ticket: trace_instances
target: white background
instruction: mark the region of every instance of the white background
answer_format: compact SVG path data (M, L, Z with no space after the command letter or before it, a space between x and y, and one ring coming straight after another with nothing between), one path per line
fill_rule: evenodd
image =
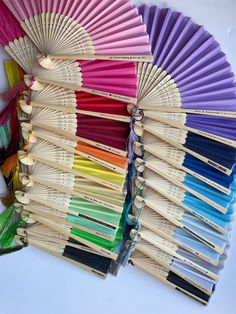
M147 314L161 313L190 314L231 314L236 313L236 295L235 291L236 269L236 224L232 235L231 247L225 269L222 272L219 284L209 306L205 308L177 292L165 286L141 271L131 266L120 271L118 278L109 277L105 282L65 262L55 258L31 247L12 255L0 257L0 314L67 314L108 313L117 314L122 312L126 313ZM236 67L235 51L236 45L236 0L176 0L174 1L148 1L153 4L166 5L182 12L191 17L199 24L203 24L208 31L212 33L221 44L236 74ZM0 60L0 88L5 88L7 83L4 77L2 61L6 56L1 49ZM3 185L0 180L1 189Z

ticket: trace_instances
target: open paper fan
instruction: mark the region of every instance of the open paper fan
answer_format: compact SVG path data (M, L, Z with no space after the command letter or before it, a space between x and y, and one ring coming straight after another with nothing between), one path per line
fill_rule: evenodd
M28 128L22 128L22 133L25 140L29 139L28 140L29 143L35 143L38 139L48 143L49 145L52 144L58 148L56 149L62 148L61 149L66 151L74 155L79 155L87 159L99 164L104 167L116 172L124 175L126 173L128 164L128 158L121 156L115 154L87 144L86 143L68 140L65 136L59 135L46 130L34 127L30 132ZM47 144L44 148L47 149Z
M70 194L76 196L112 210L120 213L123 211L123 207L125 199L125 193L115 190L110 187L109 188L99 184L94 181L87 179L82 176L60 170L55 167L48 165L45 163L39 162L33 159L33 164L25 169L25 173L20 174L20 180L24 185L28 186L32 186L36 183L50 187L55 189L63 193ZM23 164L24 160L21 154L21 160ZM32 153L31 157L35 156Z
M204 182L218 190L228 195L231 193L231 190L235 190L234 175L235 170L231 175L227 175L220 171L211 167L211 166L181 150L176 148L156 137L146 133L142 138L142 144L136 142L136 147L135 149L137 154L140 155L142 150L144 154L142 163L145 163L145 156L150 154L159 158L167 162L177 168L182 170L196 178Z
M130 259L130 263L135 266L139 267L139 268L153 276L157 279L171 287L181 292L202 304L207 305L209 301L210 296L200 290L186 280L181 277L155 261L146 255L141 252L137 250L132 255Z
M57 2L50 0L38 0L33 2L29 0L3 0L20 22L22 27L38 48L43 54L76 59L92 59L133 60L151 60L151 53L146 30L138 11L129 0L91 0L64 0Z
M164 238L176 244L182 248L212 265L217 266L222 264L221 254L219 252L228 242L222 240L221 248L216 242L212 244L211 240L215 238L212 237L212 229L197 218L177 207L177 206L158 194L148 191L144 198L137 197L139 198L136 203L144 202L150 206L145 205L145 209L140 216L139 220L142 225L143 226ZM136 216L141 208L134 207L133 211L133 215ZM166 206L174 209L173 214L166 211ZM160 205L153 204L153 200L160 201ZM150 199L147 199L148 195Z
M88 179L116 190L118 191L122 191L125 183L126 174L121 174L104 167L98 163L79 155L75 155L59 147L39 138L35 142L28 145L27 149L27 153L20 151L20 158L24 164L28 165L32 165L32 159L34 159L47 164L55 167L63 171L72 173L76 175L81 176Z
M31 201L35 201L52 208L56 209L65 214L66 221L70 223L70 227L74 227L110 241L114 241L119 225L121 217L121 213L119 213L107 208L79 197L61 192L51 188L35 183L32 187L28 187L25 194L16 193L17 200L24 204L30 204Z
M54 63L54 68L49 70L44 68L37 64L36 63L32 71L32 75L26 75L25 80L26 84L33 89L40 90L44 89L47 83L74 90L87 92L123 101L127 101L135 104L137 100L136 96L137 90L137 79L135 63L131 62L105 61L104 60L98 61L81 61L59 60Z
M223 265L233 218L235 198L235 169L236 153L235 136L236 88L230 66L218 43L203 27L196 24L189 18L170 9L142 6L139 10L147 27L153 54L153 63L139 63L138 68L139 83L137 104L140 110L140 119L135 122L134 131L137 137L134 149L136 156L135 164L136 174L132 213L128 217L127 222L134 227L131 236L134 248L130 261L155 277L204 304L208 303L210 297L214 291L219 272ZM188 259L203 267L202 270L189 264ZM217 275L213 278L207 273L210 269Z
M17 232L16 241L21 244L22 239L22 235L23 237L27 231L28 242L31 245L47 252L53 255L61 258L94 274L95 274L101 278L106 278L109 272L111 266L112 260L108 258L103 256L96 251L74 240L72 241L68 236L64 236L60 233L53 230L42 224L38 223L33 223L28 226L27 230L19 228Z
M151 7L143 6L138 10L142 15L149 34L154 59L152 64L144 63L140 63L139 70L140 79L139 100L140 106L144 109L163 111L178 112L190 110L194 113L199 113L206 114L209 109L211 115L216 111L216 114L222 115L222 110L226 115L228 111L235 116L236 102L234 76L224 54L212 35L211 35L202 27L193 22L190 18L183 15L170 9L161 9L155 6Z
M40 107L33 107L29 117L26 121L30 121L30 123L23 123L22 126L32 130L33 126L39 127L57 134L62 135L73 141L81 141L91 145L125 157L127 156L127 142L129 135L129 125L128 123L80 114L72 113L67 113Z
M140 251L154 260L158 263L163 264L167 267L174 272L180 273L180 276L185 274L184 278L188 277L190 282L198 288L209 295L213 293L213 289L212 285L215 285L218 278L218 269L213 267L212 265L208 265L205 261L204 267L202 267L202 260L188 252L167 240L154 233L148 229L142 228L140 232L141 237L141 241L137 244L136 249ZM194 274L191 282L189 271ZM167 260L161 258L162 254L164 254L164 256ZM173 266L180 266L182 264L182 268L176 267ZM198 275L202 279L198 278Z
M58 87L51 85L47 85L44 89L40 91L36 91L30 90L25 94L25 101L20 101L22 107L24 106L23 110L30 113L31 111L30 105L34 106L43 105L43 107L50 109L63 111L70 113L78 113L88 115L120 121L126 122L130 122L130 115L128 111L129 107L129 104L124 102L84 92L78 92Z
M25 213L21 211L21 214L26 214L28 220L34 222L41 224L55 231L61 235L67 237L72 243L77 242L88 247L93 250L98 254L109 258L113 260L116 260L118 256L119 246L122 240L122 229L120 226L116 234L116 238L113 242L106 239L99 238L96 236L87 232L74 227L75 226L65 224L65 219L59 219L55 221L48 218L43 215L37 214L33 214L35 209L40 208L46 209L42 204L33 201L32 205L23 206L23 210L25 207ZM18 229L18 234L22 236L24 234L20 233L24 230L26 233L28 231L24 229ZM21 198L23 196L21 192L15 194L17 198ZM41 239L42 245L46 243Z
M0 2L0 43L9 54L22 68L27 73L31 73L33 64L36 62L39 51L29 38L21 27L20 24L7 7L1 0Z

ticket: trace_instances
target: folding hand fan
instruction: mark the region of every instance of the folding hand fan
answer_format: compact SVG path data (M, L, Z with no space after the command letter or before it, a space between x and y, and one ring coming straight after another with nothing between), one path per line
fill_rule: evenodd
M121 217L121 213L116 212L112 210L80 197L73 196L45 186L35 183L32 187L28 187L24 193L19 191L16 192L16 199L23 204L30 204L32 200L47 206L58 210L67 215L66 216L67 225L71 227L75 227L80 230L90 233L107 240L114 241L117 232Z
M123 101L127 101L133 103L137 103L137 79L136 66L134 62L102 61L82 61L60 60L56 60L52 69L46 69L36 63L32 70L32 75L26 75L25 80L26 84L33 89L38 90L42 90L49 84L55 85L63 88L87 92Z
M26 92L24 96L25 100L21 100L20 103L23 110L24 111L30 114L32 110L32 107L39 107L41 106L49 109L58 110L65 112L72 113L77 113L115 120L120 121L126 122L130 122L130 115L128 111L130 107L128 103L122 102L112 99L107 98L97 95L87 93L83 92L78 92L61 88L51 85L47 85L44 89L40 91L36 91L30 90Z
M30 115L26 119L29 125L23 124L23 127L32 129L32 127L39 127L57 134L66 136L69 139L73 141L81 141L86 143L106 150L119 155L126 157L127 153L127 140L129 136L129 124L124 122L100 118L98 117L88 116L83 114L69 113L53 110L42 107L33 107ZM23 121L22 117L21 121Z
M122 243L123 233L122 226L119 227L114 241L112 241L98 237L85 231L79 229L68 225L66 221L62 219L58 219L57 221L50 219L44 216L40 216L39 214L32 214L31 209L28 211L26 211L26 215L23 216L30 221L37 222L55 231L68 238L72 241L76 241L81 243L96 251L98 255L100 255L111 258L113 260L117 260L120 250ZM20 197L20 192L16 194Z
M95 182L72 173L68 173L60 170L55 167L49 166L47 164L35 161L34 160L32 166L26 167L21 167L24 172L20 173L19 178L22 184L30 187L37 183L58 190L63 193L70 194L74 196L79 197L92 202L96 204L113 210L120 213L124 210L123 209L125 198L125 193L117 191L113 189L105 187Z
M154 59L152 64L144 63L140 63L139 70L140 81L139 96L139 104L142 109L172 112L189 112L205 114L209 111L212 115L216 114L221 116L229 112L230 116L235 116L235 108L236 102L234 76L223 52L213 36L208 33L203 27L196 24L189 18L178 12L173 11L170 9L160 9L155 6L151 7L143 6L138 10L142 15L149 34ZM202 116L194 116L200 124L201 124ZM228 128L224 123L223 128ZM189 128L191 124L189 120L188 123ZM221 136L225 137L223 133Z
M44 140L38 139L32 143L30 143L24 148L25 150L19 152L19 157L22 162L26 165L33 165L33 161L34 159L43 163L45 163L60 170L71 173L75 175L80 176L116 190L122 192L125 182L126 174L125 172L122 174L111 170L103 165L97 160L89 159L80 155L71 153L63 149Z
M140 239L135 248L137 249L157 262L175 273L189 282L194 286L201 290L210 296L213 293L214 287L218 278L218 269L210 265L208 265L204 261L204 267L201 266L202 262L198 257L193 256L189 253L182 249L178 248L178 246L172 243L167 240L160 237L147 230L145 230L140 232L141 241Z
M27 229L19 228L18 231L18 236L16 236L16 241L23 246L26 242L35 247L45 251L53 255L61 258L97 275L102 278L106 278L111 264L112 260L108 258L98 254L95 250L89 248L74 240L73 241L67 237L62 235L43 225L38 223L30 223Z
M204 182L220 191L224 192L226 195L230 194L231 190L235 190L234 185L234 169L231 175L227 175L222 172L218 170L213 168L195 157L178 149L163 141L157 138L146 133L142 138L142 145L138 142L134 143L136 144L135 150L138 155L143 155L143 165L145 162L146 156L152 155L157 157L182 170L196 178Z
M144 271L148 273L162 282L175 289L190 297L196 301L204 305L208 304L210 297L209 295L205 293L201 290L197 288L187 281L167 268L158 263L144 254L136 250L132 255L130 259L131 264L138 267Z
M70 140L66 137L61 135L56 134L46 130L34 127L33 129L29 131L28 124L22 123L22 133L25 140L29 143L35 144L37 140L41 140L42 145L46 147L43 148L46 150L53 144L55 148L55 153L60 152L59 148L75 155L79 155L94 162L99 164L104 167L114 171L121 174L125 174L127 171L128 158L126 157L120 156L106 150L107 147L102 146L102 148L102 149L89 145L83 142L79 142ZM98 144L100 146L97 142L95 145Z
M186 231L191 239L190 241L193 245L193 237L200 241L215 251L221 254L224 252L228 244L229 238L227 227L230 228L230 221L232 214L227 216L225 220L221 217L217 216L213 211L213 213L202 210L198 216L198 211L194 209L191 211L175 204L178 202L172 202L167 198L147 186L145 191L135 198L135 205L137 209L134 212L142 210L145 212L147 207L148 213L151 209L151 214L157 213L164 217L169 221L175 225ZM217 228L213 229L212 224L216 225Z
M193 218L189 215L185 214L183 216L182 221L177 219L174 211L171 216L168 211L162 211L161 205L164 203L169 207L174 205L169 203L167 199L161 198L162 203L154 208L150 206L145 205L144 209L140 215L139 212L141 208L135 207L133 209L133 216L129 215L133 221L139 213L139 219L142 226L150 230L164 238L176 244L180 247L206 261L210 264L215 266L222 267L222 259L220 254L215 250L218 250L217 246L220 241L215 241L217 243L211 243L212 238L216 240L217 238L211 228L210 228L203 223L199 223L198 218ZM149 204L149 200L146 198L141 201ZM196 220L196 228L194 223ZM227 244L227 240L223 242ZM190 222L187 220L189 218Z
M232 72L224 54L215 40L204 28L194 23L191 19L169 9L143 6L138 10L143 17L151 43L153 55L153 63L139 63L138 68L139 85L138 92L138 104L141 119L135 123L134 131L139 138L134 147L137 158L135 162L136 188L134 192L132 216L128 215L127 222L135 228L131 249L131 262L154 276L206 304L213 292L217 278L210 278L207 274L210 264L220 270L227 249L235 199L235 172L234 168L236 155L234 134L236 105L236 89ZM187 259L192 255L202 269L204 277L190 268ZM192 283L185 292L186 282ZM178 252L182 257L177 256L174 252ZM199 294L201 290L205 295Z
M43 54L76 59L100 59L123 60L150 60L151 53L145 26L142 24L142 19L137 10L129 0L101 0L103 1L95 0L63 0L58 3L52 0L38 0L33 2L29 0L3 0L20 22L22 27L38 48Z
M24 31L21 27L20 24L5 4L0 0L0 43L9 54L22 68L27 73L31 73L33 65L37 59L37 55L39 52L35 45L31 41Z

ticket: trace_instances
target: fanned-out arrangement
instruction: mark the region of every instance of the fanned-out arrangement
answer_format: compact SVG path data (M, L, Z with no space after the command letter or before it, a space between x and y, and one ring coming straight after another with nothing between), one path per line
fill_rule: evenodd
M216 40L206 30L181 13L165 8L142 6L137 8L128 0L56 0L0 0L0 43L20 67L11 61L6 68L11 89L0 95L2 110L0 120L1 147L0 154L3 174L9 187L9 193L1 197L6 210L0 214L0 255L17 251L29 244L81 267L103 278L109 274L116 275L121 266L134 265L175 289L206 305L214 291L227 255L235 202L236 114L236 87L230 65Z

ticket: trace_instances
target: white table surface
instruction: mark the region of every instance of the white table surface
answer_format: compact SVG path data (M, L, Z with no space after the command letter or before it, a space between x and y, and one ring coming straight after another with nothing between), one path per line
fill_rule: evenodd
M179 293L162 284L143 272L131 266L120 271L118 278L109 277L106 282L97 278L76 267L31 247L12 255L0 257L0 314L65 314L110 313L114 314L127 313L146 314L163 313L168 314L172 313L179 314L236 314L236 295L235 291L236 269L235 265L236 259L236 223L234 227L228 260L223 271L215 293L208 307L203 307ZM207 30L214 34L226 53L235 73L236 73L236 60L235 56L236 40L236 0L175 0L170 1L146 1L155 4L168 6L181 11L190 16L197 22L204 25ZM3 70L2 60L8 58L2 49L0 52L0 89L7 86ZM0 177L0 193L5 189Z

